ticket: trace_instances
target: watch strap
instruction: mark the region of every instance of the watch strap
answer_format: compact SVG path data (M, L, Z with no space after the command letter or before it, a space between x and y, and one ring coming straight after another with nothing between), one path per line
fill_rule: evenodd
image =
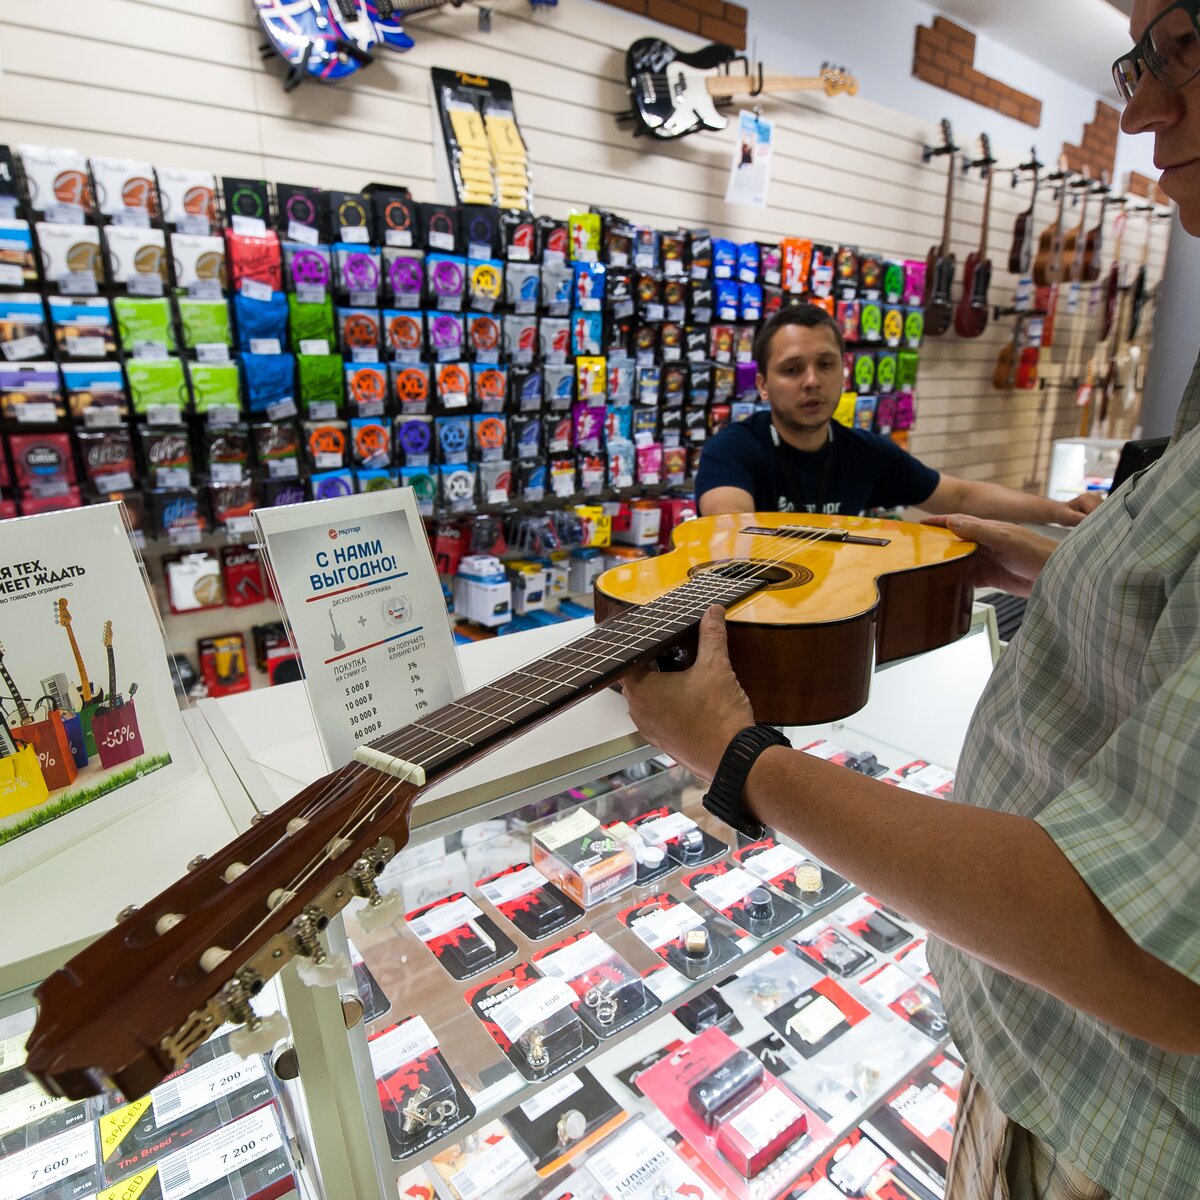
M744 802L744 789L750 771L762 752L772 746L791 746L790 741L778 730L770 726L759 724L745 728L733 737L723 755L708 791L702 801L704 808L737 832L756 840L766 835L766 827L749 813Z

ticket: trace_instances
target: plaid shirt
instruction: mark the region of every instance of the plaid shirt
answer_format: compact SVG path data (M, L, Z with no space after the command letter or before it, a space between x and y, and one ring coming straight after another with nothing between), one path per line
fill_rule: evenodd
M1200 359L1182 399L1172 442L1162 460L1131 478L1068 536L1050 559L1030 597L1022 630L998 664L971 722L956 786L957 799L1033 818L1045 829L1102 903L1138 945L1193 981L1200 982L1200 427ZM1200 1193L1200 1058L1171 1054L1125 1034L938 941L929 956L944 993L954 1037L986 1091L1009 1117L1045 1140L1120 1200L1195 1200ZM1048 945L1073 933L1049 920L1043 933ZM979 864L1003 872L1003 861Z

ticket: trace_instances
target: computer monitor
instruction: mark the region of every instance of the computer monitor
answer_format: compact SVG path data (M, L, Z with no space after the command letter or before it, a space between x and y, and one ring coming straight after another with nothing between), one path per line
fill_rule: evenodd
M1169 442L1168 437L1150 439L1132 440L1126 442L1122 449L1109 491L1110 495L1131 475L1149 466L1163 454Z

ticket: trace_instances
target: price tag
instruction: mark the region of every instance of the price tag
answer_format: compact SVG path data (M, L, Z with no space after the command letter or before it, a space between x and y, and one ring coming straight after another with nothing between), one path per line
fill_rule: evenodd
M113 217L114 224L125 227L150 228L150 218L147 210L140 208L125 208L114 212Z
M368 1048L375 1077L381 1079L421 1056L437 1049L438 1044L436 1038L423 1018L415 1016L369 1042Z
M240 410L237 406L227 405L210 406L206 411L207 423L210 428L216 428L225 427L236 423L240 417Z
M201 542L201 530L195 526L188 526L184 527L173 528L168 531L168 536L171 543L178 546L196 545Z
M175 223L176 231L183 234L207 236L211 234L211 222L203 216L189 214L180 217Z
M309 420L331 420L336 418L338 413L338 406L336 401L312 401L307 406L307 412ZM336 465L341 465L340 460Z
M95 482L99 491L106 495L116 492L122 492L132 490L134 485L131 475L127 472L119 472L117 473L97 476Z
M206 279L193 281L188 287L188 294L191 299L214 300L222 299L223 293L219 280Z
M404 248L413 246L412 230L408 229L389 229L385 231L385 244L392 247L399 247Z
M359 401L356 407L357 415L361 417L369 417L382 415L384 411L384 403L382 399Z
M673 812L665 816L642 822L637 825L637 831L644 839L652 844L660 844L667 841L672 841L696 827L696 822L682 812Z
M20 287L24 285L24 271L19 265L9 264L0 264L0 286Z
M497 878L479 885L480 892L496 907L519 899L545 886L546 881L545 876L532 865L527 865L522 870L505 874Z
M611 959L614 953L606 942L596 934L590 932L581 938L539 960L537 965L542 974L562 979L576 979Z
M85 212L83 206L74 203L60 202L46 208L44 214L45 220L50 223L67 224L84 224Z
M149 273L137 273L129 277L126 284L128 292L131 296L160 297L164 294L164 284L160 275Z
M0 1200L21 1200L35 1192L47 1192L60 1182L96 1165L97 1153L93 1125L89 1122L0 1160Z
M310 246L319 245L319 232L316 228L291 219L288 226L288 240Z
M53 402L38 401L19 404L13 410L19 423L53 423L58 419L57 408Z
M547 1021L554 1013L570 1007L577 998L570 986L561 980L551 979L540 979L494 1007L491 1017L509 1040L514 1043L528 1030Z
M614 316L618 319L622 319L631 316L635 310L634 302L628 299L617 302L613 307Z
M250 343L251 353L262 355L278 355L282 353L282 348L278 338L251 338Z
M629 928L650 948L656 949L673 940L684 935L688 930L701 927L704 923L703 916L685 904L677 904L668 909L657 909L635 919Z
M330 354L330 349L328 339L322 338L315 338L311 339L302 339L300 343L300 353L307 356L326 356Z
M377 293L373 291L351 291L349 294L349 302L352 307L373 307L376 303L377 297Z
M148 406L146 410L147 422L151 425L180 425L180 406L176 404L154 404Z
M756 1148L764 1147L795 1123L804 1113L798 1104L780 1087L773 1087L738 1112L731 1120L731 1126L742 1138Z
M42 1119L67 1106L66 1100L49 1096L38 1084L31 1082L0 1095L0 1137Z
M189 469L185 467L158 467L155 471L156 485L161 488L186 488L190 486L191 478Z
M243 295L252 300L267 302L271 300L273 293L271 285L252 279L242 279L240 286L240 290Z
M732 868L720 874L697 881L695 887L697 894L715 909L723 911L745 898L751 891L760 886L760 881L748 871L741 868Z
M508 1183L515 1174L529 1168L528 1159L510 1136L504 1136L501 1141L492 1145L485 1150L466 1167L450 1176L450 1188L463 1200L479 1200L490 1191L497 1190L502 1183Z
M249 515L238 515L228 517L225 522L226 532L231 535L245 535L253 532L253 518Z
M299 303L324 305L328 296L326 290L322 285L306 284L296 284L296 298Z
M369 244L369 229L365 226L342 226L340 232L340 241L349 244Z
M198 362L205 364L221 364L230 362L229 347L221 343L205 343L196 345L195 350Z
M420 307L420 295L416 293L396 294L395 301L396 305L401 308L411 309Z
M59 290L64 295L96 295L98 291L98 285L95 273L91 271L73 271L62 275L59 280Z
M468 244L468 257L472 259L485 260L492 258L492 248L488 243L472 242Z
M351 350L351 361L356 364L378 364L380 360L378 349L373 347L353 347Z
M789 846L778 844L760 853L745 857L744 866L760 880L769 881L779 877L806 860Z
M455 249L455 240L453 234L445 231L430 231L428 241L429 246L435 249L451 252Z
M235 234L244 236L261 237L267 233L265 221L261 218L239 215L233 215L231 224Z
M298 459L294 457L267 460L268 475L273 479L293 479L298 477Z
M244 476L244 468L241 463L227 462L213 462L210 466L211 479L213 483L242 483Z
M582 1089L583 1085L575 1074L569 1074L544 1086L537 1095L520 1106L520 1110L528 1120L534 1121L557 1107L566 1099Z
M170 355L166 344L155 342L137 342L134 347L134 357L139 360L152 361L159 361L166 360Z
M260 1054L244 1059L232 1052L210 1061L156 1087L151 1094L155 1126L160 1129L195 1112L219 1099L265 1078L264 1059Z
M292 397L288 397L268 406L266 410L268 418L272 420L278 420L297 415L297 407Z
M0 345L6 359L10 361L20 361L35 358L45 353L45 346L41 338L36 335L28 335L21 338L6 342Z
M340 453L328 451L317 451L314 456L314 464L320 470L337 469L343 467L343 459Z
M230 1174L282 1149L283 1141L272 1105L250 1113L245 1117L157 1161L157 1181L164 1200L178 1200L209 1188L216 1182L225 1180Z
M85 409L83 414L84 426L90 429L97 428L113 428L118 427L124 422L119 408L114 406L100 406Z
M412 932L422 940L427 942L465 925L482 915L481 911L467 896L457 900L435 906L419 916L412 918L408 923Z
M106 346L104 337L90 336L66 336L65 343L67 354L72 357L83 358L103 358L106 353Z

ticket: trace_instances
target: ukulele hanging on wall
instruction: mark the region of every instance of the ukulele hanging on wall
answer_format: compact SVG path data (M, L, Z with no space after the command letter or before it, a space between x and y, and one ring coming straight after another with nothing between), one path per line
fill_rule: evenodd
M949 159L941 241L930 249L927 259L926 286L924 301L924 331L927 336L939 336L950 328L953 316L951 296L956 266L955 257L951 249L950 235L956 165L956 155L958 147L954 144L950 121L943 118L941 124L943 143L940 147L925 146L922 160L927 163L934 157L946 155Z
M970 166L982 170L985 186L979 248L969 254L964 266L962 293L954 314L955 331L962 337L971 338L980 336L986 328L989 316L988 296L991 274L991 263L987 253L992 187L992 167L995 161L990 154L990 142L987 134L980 134L981 157Z

